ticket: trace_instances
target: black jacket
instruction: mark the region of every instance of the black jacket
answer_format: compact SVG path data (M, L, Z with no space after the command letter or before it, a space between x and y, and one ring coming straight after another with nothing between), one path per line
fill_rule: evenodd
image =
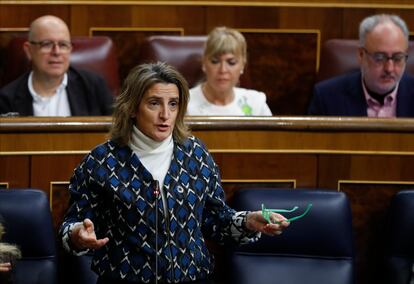
M367 104L365 98L361 81L361 72L358 71L332 78L321 82L315 85L313 97L310 105L308 109L308 114L312 115L329 116L367 116ZM396 117L414 117L414 77L404 73L400 81L397 93L397 100Z
M105 81L99 76L93 73L84 70L80 70L70 67L67 72L68 76L68 83L66 89L68 96L69 103L72 116L91 116L110 115L112 112L113 97ZM21 116L33 116L32 96L29 91L28 84L29 71L4 87L0 91L0 114L5 114L11 112L16 112Z

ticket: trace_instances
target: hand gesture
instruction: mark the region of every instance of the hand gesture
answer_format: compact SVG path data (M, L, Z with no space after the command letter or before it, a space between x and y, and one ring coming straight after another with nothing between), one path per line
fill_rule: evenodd
M75 226L72 231L71 236L71 241L74 246L78 249L98 249L106 244L110 239L106 237L102 239L97 239L94 229L94 224L90 219L86 218L83 222Z
M274 223L268 223L262 215L262 211L255 211L251 212L247 215L246 222L246 228L252 231L256 231L264 233L264 234L272 236L281 234L286 227L289 226L289 222L287 222L285 217L280 214L272 212L270 215L270 220Z

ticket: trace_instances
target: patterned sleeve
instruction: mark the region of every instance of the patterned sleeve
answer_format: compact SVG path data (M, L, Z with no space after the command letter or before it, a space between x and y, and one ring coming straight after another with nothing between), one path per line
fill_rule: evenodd
M247 211L241 211L237 212L233 209L226 205L225 201L224 191L221 185L221 180L218 167L215 163L210 155L206 150L208 160L212 170L211 177L209 181L209 192L206 200L203 217L204 215L203 231L204 235L209 237L220 244L231 243L238 245L257 241L261 236L260 232L251 232L245 227L246 217L249 212Z
M94 215L93 204L96 204L96 198L92 193L89 182L91 178L88 172L87 168L93 166L92 164L94 161L89 153L75 170L73 175L71 178L69 188L70 198L69 207L59 231L59 235L62 240L63 247L69 252L76 255L82 255L88 252L89 250L78 251L71 245L70 238L71 233L75 225L79 224L81 222L86 218L90 219L94 222Z

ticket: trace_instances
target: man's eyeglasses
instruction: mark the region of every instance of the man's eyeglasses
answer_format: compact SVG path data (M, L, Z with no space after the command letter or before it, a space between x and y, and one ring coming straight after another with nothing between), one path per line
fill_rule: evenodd
M51 52L54 47L56 46L58 47L60 52L64 53L68 53L72 48L72 43L68 41L55 41L46 40L42 41L30 41L30 44L37 45L39 46L40 51L46 53Z
M390 60L392 60L395 65L401 65L405 64L408 58L408 54L406 53L401 52L395 53L390 56L388 56L388 54L382 52L378 52L370 53L366 48L362 47L363 51L378 65L383 65L389 61Z
M270 218L270 216L272 212L279 213L290 213L295 211L300 207L296 206L291 209L269 209L264 206L264 204L262 204L262 215L268 223L279 224L282 222L280 221L272 221ZM304 212L301 214L297 216L289 218L284 221L288 222L291 222L299 219L305 216L310 210L312 206L312 204L308 204Z

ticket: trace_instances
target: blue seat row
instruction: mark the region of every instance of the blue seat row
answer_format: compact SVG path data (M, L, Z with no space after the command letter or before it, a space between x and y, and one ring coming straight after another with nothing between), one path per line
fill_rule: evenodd
M274 237L264 236L256 243L229 249L226 259L229 273L228 283L247 284L285 283L292 284L306 283L311 284L355 284L355 255L351 211L349 201L345 193L333 191L309 189L280 189L246 188L237 191L230 203L237 210L257 210L263 205L267 208L290 209L297 206L293 213L282 213L289 217L301 215L310 203L312 206L306 216L291 222L290 226L281 235ZM70 256L60 257L61 265L65 271L66 279L61 279L62 271L58 271L56 240L48 199L43 191L30 189L0 190L0 214L3 218L6 232L2 241L17 244L22 252L22 258L15 263L14 272L14 284L96 283L96 275L90 270L91 256L78 257ZM390 221L386 226L389 233L389 244L386 251L387 283L400 284L410 282L414 252L414 219L411 214L414 210L414 191L400 191L394 198L389 209Z

